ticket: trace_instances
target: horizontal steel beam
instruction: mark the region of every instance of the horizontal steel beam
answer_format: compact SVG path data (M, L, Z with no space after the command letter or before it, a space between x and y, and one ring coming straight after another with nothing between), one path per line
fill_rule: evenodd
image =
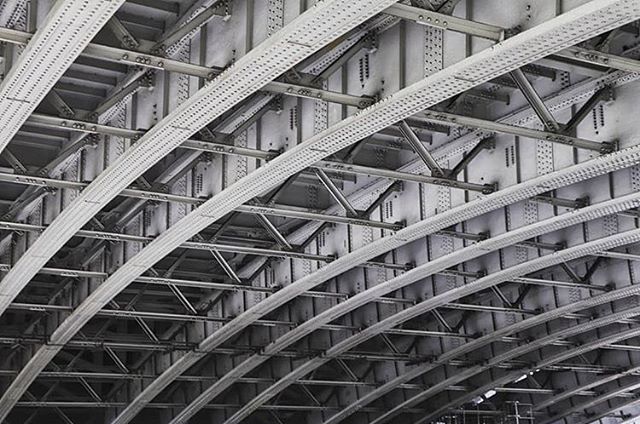
M398 3L391 6L384 11L384 13L400 18L410 20L419 24L456 32L488 39L498 42L504 40L505 36L505 32L503 28L492 25L477 22L408 5Z
M513 279L513 282L524 284L528 284L535 285L556 287L571 288L585 289L599 291L610 291L612 287L608 286L599 286L591 284L585 283L579 283L562 281L550 280L535 278L521 277Z
M122 128L80 120L63 118L37 113L33 113L27 121L30 124L47 128L58 129L64 129L75 132L79 132L87 134L101 134L108 135L136 140L144 135L147 131ZM180 147L199 151L231 155L236 155L267 160L271 160L277 156L278 152L268 151L264 151L231 145L226 143L219 143L193 139L188 139Z
M220 68L213 68L177 60L162 56L139 52L133 50L91 43L85 49L81 54L82 56L135 66L164 71L168 71L211 80L224 70ZM370 96L358 96L325 90L315 87L304 86L282 82L271 81L260 90L271 93L320 100L362 108L372 105L377 100ZM32 33L0 27L0 41L21 45L25 45L32 36Z
M233 318L216 317L205 315L182 314L133 310L111 309L104 309L97 314L98 317L107 317L119 319L143 319L153 321L188 322L209 322L226 323ZM74 308L70 306L16 302L11 304L8 309L15 311L23 311L39 313L52 312L72 312ZM466 339L474 337L462 333L421 330L393 329L385 333L398 336L427 337L460 338ZM277 326L293 328L297 326L297 323L283 320L257 320L255 325L261 327L273 327ZM325 331L356 332L361 329L355 326L331 324L318 328ZM179 287L181 280L156 278L152 277L142 277L137 282L152 283L167 285L167 280ZM346 296L338 293L328 293L327 298L338 298ZM320 297L324 292L316 292L316 297ZM445 306L449 308L456 308L455 304Z
M365 108L375 103L376 99L370 96L357 96L311 87L297 85L284 82L280 82L274 81L264 86L263 90L271 93L282 94L298 97L306 98L336 103L359 108Z
M358 218L354 218L345 216L333 215L328 215L316 212L312 212L299 208L280 205L268 206L247 204L236 208L236 211L245 213L256 214L262 214L290 218L328 222L338 224L348 224L368 227L385 229L397 231L405 226L400 223L389 223Z
M596 151L603 154L612 152L614 149L614 144L606 142L596 142L553 132L537 130L494 121L443 112L433 111L428 111L415 116L430 122L441 123L456 126L462 126L485 130L498 133L514 135L529 138L548 141L580 148Z
M95 338L82 338L69 340L64 346L53 344L45 336L37 337L26 337L4 336L0 335L0 345L21 346L39 345L77 350L83 350L87 349L99 351L107 349L126 352L147 351L165 352L180 351L190 351L202 353L197 347L196 343L161 340L156 342L150 341L128 340L108 340L103 337ZM413 363L420 363L429 359L423 355L374 351L350 351L336 357L336 359L351 360L365 360L379 362L395 361ZM305 359L316 357L322 354L322 350L316 349L305 349L303 350L286 350L267 356L269 357ZM250 355L256 352L256 347L251 345L236 345L232 347L223 347L216 349L215 354L230 356ZM277 322L271 322L267 320L263 320L257 327L273 328L281 325ZM455 360L450 363L454 366L463 367L472 365L472 361ZM522 366L527 363L520 361L512 361L504 364L503 368Z
M266 206L248 205L238 206L235 211L255 215L268 215L287 218L309 220L339 224L346 224L392 230L396 231L403 228L403 223L389 223L361 218L335 215L328 215L316 212L311 212L302 208L283 205ZM90 184L86 182L78 182L52 178L0 172L0 181L25 185L45 187L55 189L68 189L80 191ZM145 190L133 188L122 190L120 196L160 202L175 202L198 206L204 203L207 199L182 195L171 194L164 191Z
M420 174L415 174L380 168L376 168L359 165L324 160L312 165L313 168L324 169L328 169L350 174L371 176L391 179L395 180L406 181L429 184L465 190L480 192L484 194L490 194L497 190L497 186L490 184L478 184L465 182L447 178L434 177Z
M73 409L84 408L88 409L101 408L121 408L127 406L127 402L107 402L85 401L21 401L16 404L16 408L54 408ZM329 405L325 406L313 405L264 405L260 410L273 411L304 412L305 411L325 411L338 409L342 406L333 406ZM156 402L148 404L147 407L155 409L168 409L183 408L187 404L175 403L165 403ZM241 408L242 404L209 404L204 408L217 410L234 409ZM384 412L383 408L372 407L366 408L366 412ZM413 413L425 413L424 409L410 409L406 412Z
M39 374L39 379L71 379L84 378L90 380L147 380L156 378L157 376L153 374L133 373L103 372L77 371L45 371ZM375 387L379 383L364 381L330 380L326 379L321 380L311 379L299 380L296 384L310 386L320 386L367 387ZM183 375L177 378L177 381L192 382L198 382L215 381L218 377L207 375ZM275 380L269 378L253 377L243 377L240 382L246 384L252 384L273 383ZM12 377L19 373L13 370L0 370L0 377ZM403 388L420 390L426 386L417 384L405 384ZM468 389L462 386L452 386L452 390L459 391L463 391ZM531 393L539 393L538 389L531 389ZM503 390L509 391L508 387Z
M329 262L334 261L335 257L301 252L277 250L218 243L188 241L178 246L181 248L210 251L208 250L213 249L224 252L262 256L316 260L324 262ZM155 239L155 237L134 235L102 231L84 230L79 230L75 235L80 237L119 242L128 242L149 243ZM25 231L41 233L48 227L29 224L23 224L4 221L0 223L0 229L15 231Z
M640 73L640 61L637 60L589 49L582 48L575 46L552 55L552 57L558 56L584 63L591 64L602 65L606 67L632 73Z

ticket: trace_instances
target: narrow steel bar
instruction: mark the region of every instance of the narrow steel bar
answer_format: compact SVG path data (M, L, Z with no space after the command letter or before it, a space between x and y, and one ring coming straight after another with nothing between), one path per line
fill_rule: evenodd
M553 196L549 195L539 195L531 198L531 200L536 202L550 204L555 206L567 208L572 209L577 209L586 206L589 202L589 198L566 199Z
M249 204L239 206L235 211L257 215L261 214L291 218L344 224L348 224L393 230L398 230L402 228L403 224L376 221L355 217L348 217L311 212L297 208L283 205L259 206ZM30 176L0 172L0 181L11 182L24 185L45 187L53 189L65 188L66 189L81 190L89 184L87 183L35 176ZM175 195L162 191L131 189L125 189L119 194L124 197L137 198L147 200L184 203L198 206L206 200L201 198L179 195Z
M612 287L608 286L599 286L591 284L561 281L541 279L537 278L523 277L512 280L517 283L537 285L554 287L573 288L585 289L599 291L610 291Z
M278 229L267 217L266 215L258 213L255 216L258 221L276 241L280 246L288 250L293 250L293 246L290 244L286 238Z
M315 171L318 178L326 188L332 196L343 208L349 216L354 217L358 217L359 215L342 192L329 177L322 168L316 168Z
M597 151L601 153L608 153L612 151L614 147L612 143L605 142L601 143L565 135L557 132L549 131L543 131L497 122L476 118L443 112L433 111L427 111L422 114L418 114L417 117L421 117L427 121L474 128L500 133L515 135L527 138L542 140L573 146L584 149Z
M49 102L56 110L62 117L71 118L75 116L76 112L60 95L54 87L45 98L45 101Z
M430 171L433 177L444 177L445 175L444 171L423 144L405 120L402 120L399 125L400 130L407 141L416 154L420 157Z
M496 190L496 186L489 184L479 184L471 183L445 178L440 178L418 174L414 174L381 168L375 168L352 164L348 164L332 161L324 160L312 165L313 168L318 169L336 170L344 173L358 175L365 175L386 178L403 181L408 181L442 186L471 191L477 191L486 194L490 194Z
M172 284L168 284L168 286L172 292L188 312L193 315L197 315L198 313L197 309L196 309L182 292L176 285Z
M194 241L187 241L178 247L183 248L201 250L209 250L213 249L225 252L263 256L288 257L294 258L316 260L324 262L329 262L336 259L330 256L319 255L300 252L276 250L218 243L213 243ZM154 240L154 237L146 236L139 236L120 233L115 233L87 230L79 230L75 236L120 242L129 241L143 243L148 243ZM24 231L37 232L43 232L47 227L24 224L20 224L1 222L0 228L4 229Z
M107 346L106 345L105 350L107 353L111 358L116 365L123 373L128 374L130 373L129 369L126 366L118 356L116 352L114 350Z
M179 21L175 29L165 36L161 42L154 45L151 50L156 53L164 53L167 49L180 41L191 33L199 28L216 16L227 17L228 15L228 11L221 1L217 0L208 7L195 16L191 16L191 10L187 11L183 19L190 19L181 26Z
M438 310L439 309L433 309L431 312L445 329L449 332L454 332L451 326L450 325Z
M485 138L477 144L468 152L465 155L455 166L447 175L451 178L456 178L458 174L459 174L484 150L489 149L493 147L495 143L491 138Z
M282 94L292 96L326 101L340 104L348 106L353 106L361 109L370 106L375 103L376 99L369 96L357 96L310 87L291 84L283 82L274 81L266 85L263 90L271 93Z
M21 174L27 174L28 170L16 156L11 152L9 148L5 148L0 154L10 165L16 173Z
M235 271L227 261L222 255L218 249L213 248L209 249L211 253L215 259L222 268L227 275L234 281L239 284L242 283L240 278Z
M504 30L500 27L472 21L408 5L397 3L386 9L384 13L404 19L413 21L419 24L456 32L488 39L498 42L504 40Z
M140 43L136 38L124 25L115 15L107 22L107 26L125 48L132 49L139 49Z
M605 98L606 94L610 92L609 88L605 87L595 92L578 110L564 126L563 132L568 135L575 133L579 124L587 117L598 103L599 103Z
M620 252L610 251L604 251L603 252L599 252L596 256L606 257L609 258L625 260L632 261L640 261L640 255Z
M640 73L640 61L595 50L591 50L575 46L568 48L553 55L570 59L583 63L600 65L619 70L632 73Z
M510 74L512 78L520 90L547 130L557 133L561 132L561 127L555 119L521 69L514 69Z

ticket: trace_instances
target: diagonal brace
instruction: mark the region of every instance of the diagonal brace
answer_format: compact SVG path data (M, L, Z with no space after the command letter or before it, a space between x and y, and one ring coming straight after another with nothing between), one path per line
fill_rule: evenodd
M431 154L422 143L407 123L404 120L399 123L399 128L403 135L414 151L423 161L431 172L431 175L435 177L441 177L445 175L443 170Z

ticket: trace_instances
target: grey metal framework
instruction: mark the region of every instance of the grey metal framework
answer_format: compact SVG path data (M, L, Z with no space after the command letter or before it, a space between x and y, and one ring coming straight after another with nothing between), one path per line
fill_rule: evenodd
M640 132L636 116L640 86L640 0L34 0L0 0L0 423L214 423L335 424L339 423L492 424L640 424Z

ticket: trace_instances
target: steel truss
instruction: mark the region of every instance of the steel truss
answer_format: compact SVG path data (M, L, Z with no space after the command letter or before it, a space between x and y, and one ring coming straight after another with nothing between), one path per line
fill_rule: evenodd
M208 394L205 390L205 394L197 399L192 405L194 405L193 407L178 415L174 421L175 422L182 422L192 416L195 411L198 407L200 405L206 404L210 399L214 397L216 393L218 393L219 388L224 387L221 385L226 383L215 384L215 391L211 390ZM193 363L200 358L195 358L188 361L186 360L182 360L178 363L174 364L176 368L180 367L180 369L184 368L188 366ZM154 390L157 394L158 389L152 383L147 390L150 391ZM141 394L138 399L143 399L144 397L150 395ZM136 408L140 407L140 402L134 402ZM262 306L265 302L260 303L257 307ZM212 340L214 339L213 335L208 339ZM215 346L211 346L210 349L216 348ZM243 368L246 369L247 362ZM338 263L342 258L335 262ZM216 336L220 336L217 333ZM127 413L125 410L125 416ZM221 339L215 337L219 340ZM324 268L326 269L330 267ZM297 282L300 283L301 281ZM174 366L171 367L174 368ZM226 330L229 331L231 330Z
M612 203L582 209L575 214L567 214L515 230L475 244L452 254L434 260L424 265L418 267L395 279L390 280L363 292L347 301L325 311L306 323L306 325L291 331L280 339L280 343L273 351L291 344L315 330L317 325L324 322L330 322L378 297L386 295L423 279L442 269L447 269L463 261L469 260L514 244L516 242L525 238L532 238L547 232L575 224L585 219L588 220L611 213L617 208L609 209ZM387 383L378 392L350 405L340 417L341 418L357 410L360 404L366 404L392 389L393 384ZM394 380L395 384L400 384L402 378ZM475 342L470 342L469 345L476 346ZM634 197L634 203L640 199Z
M631 18L630 17L630 19L631 19ZM284 155L283 154L283 156L284 156ZM284 159L283 160L284 162ZM275 161L274 160L274 162L275 162ZM259 173L259 172L258 171L258 173Z
M183 406L182 404L180 407ZM150 405L153 406L153 404ZM476 128L478 128L477 126ZM308 291L307 293L309 293ZM257 320L256 322L258 322ZM241 205L241 207L242 207L242 206ZM81 231L82 231L82 230L81 229ZM285 406L286 406L286 405L285 404ZM174 407L175 407L175 406L174 405Z
M358 4L336 1L325 2L305 13L302 17L246 55L177 109L145 135L79 196L35 242L0 284L0 310L4 311L8 305L35 274L62 245L114 197L145 171L201 128L261 87L260 81L269 82L315 51L382 10L394 2L393 0L363 1ZM8 390L0 400L0 420L4 419L13 405L22 395L29 385L22 387L16 378L16 390ZM334 21L338 16L349 16L349 19ZM344 8L359 12L345 14ZM71 230L69 223L76 227Z
M348 338L333 346L319 358L315 358L300 366L274 385L261 393L228 420L226 424L233 424L239 422L253 411L256 405L260 405L270 399L298 378L308 374L331 360L333 356L348 350L369 339L378 335L382 329L399 325L406 321L423 314L451 301L494 286L501 283L550 266L566 262L565 255L570 258L575 258L574 252L578 251L589 252L597 252L600 248L590 249L590 242L585 244L558 252L556 255L541 257L480 279L431 298L395 314ZM264 362L267 358L258 356L258 358L249 358L243 364L243 370ZM263 354L267 355L278 350L281 346L277 341L265 348ZM406 407L409 401L384 414L385 419L396 411L400 411ZM297 341L297 329L283 337ZM464 373L459 373L455 378L463 378ZM410 272L396 279L401 281ZM591 242L600 247L601 242ZM396 284L395 288L401 288L402 284ZM524 346L528 348L535 344L529 344ZM396 283L391 279L388 283ZM201 402L199 398L194 403ZM581 328L577 326L571 328Z
M640 405L640 401L635 394L634 399L623 402L615 406L607 408L607 409L597 414L590 415L585 419L578 421L578 424L590 424L594 422L597 422L602 419L609 416L618 411L623 411L624 409L634 407ZM622 415L623 421L620 422L620 424L632 424L636 422L638 418L637 416Z
M0 119L3 123L0 133L0 152L4 149L22 125L77 57L125 0L113 0L100 2L97 6L81 0L65 0L56 2L43 24L35 34L24 41L27 46L0 85Z
M19 282L8 275L3 281L7 284L10 280L12 286L10 290L3 289L0 284L0 298L5 301L27 284L26 274L21 272L22 266L28 266L32 273L49 260L40 254L33 256L39 249L44 249L48 258L69 239L62 239L62 234L57 234L58 222L65 222L68 215L76 227L74 232L65 227L64 234L71 235L78 230L107 203L147 169L217 116L250 94L249 90L238 97L228 97L229 104L224 104L219 99L217 90L221 90L230 96L228 83L240 84L234 92L241 93L242 84L256 88L256 72L264 72L265 83L283 72L331 40L326 31L334 31L328 19L324 26L315 27L318 34L306 33L305 37L317 37L309 39L317 45L315 49L310 47L304 48L288 41L297 37L305 24L309 25L321 16L327 16L338 13L342 5L336 1L305 14L307 20L300 20L285 32L280 32L278 38L270 38L261 46L245 56L187 102L147 133L117 161L118 166L111 166L109 175L103 172L96 181L84 190L72 206L66 208L56 221L41 235L30 249L30 253L26 253L14 269L22 278ZM387 0L364 5L362 13L347 23L341 23L339 32L343 33L394 1ZM289 61L285 61L281 56L274 57L269 49L287 52ZM211 101L215 98L215 109L198 102ZM157 144L155 138L170 140L170 143ZM257 69L258 60L264 60L266 64L263 68ZM151 156L147 145L156 145ZM271 67L270 61L278 60L277 67ZM186 115L195 122L182 121ZM340 34L331 32L330 37L336 37ZM38 263L28 259L38 257ZM164 145L164 150L157 146ZM54 240L56 244L50 244Z
M492 389L494 385L506 384L517 379L526 373L534 372L541 367L545 366L600 348L608 343L629 339L640 335L640 329L634 328L613 333L603 338L582 344L579 346L553 355L540 361L533 367L508 373L503 376L492 381L488 384L482 386L445 405L413 422L416 424L421 424L429 422L438 417L453 407L453 405L466 402ZM383 416L376 420L376 424L386 421L386 413L383 419Z

